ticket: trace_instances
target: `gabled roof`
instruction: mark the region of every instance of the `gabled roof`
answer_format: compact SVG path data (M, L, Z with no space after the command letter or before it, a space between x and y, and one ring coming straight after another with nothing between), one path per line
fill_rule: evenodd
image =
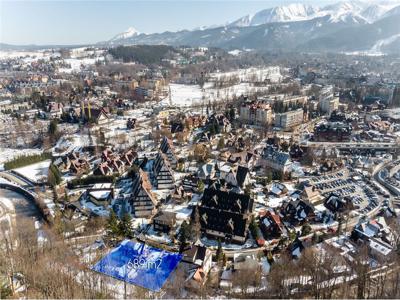
M246 236L247 222L247 218L244 218L242 214L240 214L228 211L220 210L213 208L199 206L200 223L202 228L224 233L243 237Z
M249 195L243 194L238 194L231 191L223 191L213 186L204 190L201 205L215 209L229 211L241 214L252 211L253 207L253 199L251 199Z
M207 249L206 247L197 245L192 245L191 248L190 248L186 250L181 254L185 255L183 257L183 261L186 261L191 263L195 263L201 261L202 263L206 259Z
M176 219L176 215L174 212L160 211L154 216L153 220L160 221L166 223L168 223L172 225L175 223Z
M153 165L153 170L156 177L161 170L163 166L168 170L171 175L173 174L172 171L170 164L167 157L166 156L163 152L159 151Z
M270 160L278 164L283 166L290 163L290 157L289 153L283 152L277 150L273 147L272 146L268 146L264 149L263 154L263 158L269 160Z
M244 181L245 183L246 178L249 173L249 169L246 167L245 167L238 165L234 170L233 168L233 172L235 176L237 183L237 184L239 187L243 187Z

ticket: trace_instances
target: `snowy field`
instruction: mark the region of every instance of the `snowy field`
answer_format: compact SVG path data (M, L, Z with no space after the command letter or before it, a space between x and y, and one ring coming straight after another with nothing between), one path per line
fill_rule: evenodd
M55 52L43 50L39 51L17 51L11 50L13 51L0 51L0 60L5 59L21 58L22 57L24 62L30 62L35 61L39 59L49 60L52 57L58 57L60 56L59 52Z
M28 155L41 154L43 151L39 149L20 149L4 148L0 148L0 153L2 154L0 157L0 170L3 170L4 166L4 163L20 156Z
M56 145L53 147L52 152L53 156L63 156L71 152L76 148L85 147L90 145L90 140L88 136L86 135L72 134L74 135L63 136L58 140Z
M67 59L63 59L65 63L70 65L70 67L62 67L58 69L58 72L63 73L68 73L79 72L82 66L94 65L98 61L104 61L104 50L84 50L87 48L76 48L71 50L71 57ZM0 51L0 60L6 59L21 58L24 63L30 63L38 61L39 59L44 60L50 60L50 58L60 58L60 53L56 51L48 50L41 50L39 51Z
M280 67L276 66L271 67L261 68L254 68L240 69L233 71L229 72L225 72L211 73L210 76L212 78L221 79L225 78L226 79L238 77L241 82L251 81L252 82L257 81L261 82L262 81L269 80L274 83L277 83L281 81L283 77L281 74Z
M84 58L80 59L78 58L74 58L64 59L65 63L69 64L71 68L60 68L59 67L58 72L63 73L70 73L77 72L81 71L81 68L88 65L93 65L97 62L100 61L104 61L104 57L97 57L95 58Z
M51 163L51 160L46 160L40 162L23 167L14 169L14 173L15 172L24 177L35 183L44 182L47 180L48 170Z
M267 89L267 87L254 87L249 83L240 83L232 86L219 89L215 89L213 86L213 83L207 83L204 88L203 92L198 85L170 84L171 94L171 104L168 96L160 102L164 105L172 105L181 107L197 105L201 105L203 103L218 101L225 98L231 99L235 96L246 95L252 94L258 91L262 91Z
M175 106L185 107L186 106L199 105L203 103L218 101L226 98L230 99L236 96L253 94L259 91L263 91L267 89L267 85L263 86L253 86L251 82L258 81L263 81L268 79L272 82L280 82L283 77L278 66L258 69L257 68L241 69L232 72L216 73L209 74L211 78L228 80L231 78L238 78L240 82L231 86L218 89L214 87L214 83L210 82L206 83L203 90L197 85L175 84L173 83L169 85L171 93L171 102L168 96L160 102L167 106L171 104Z

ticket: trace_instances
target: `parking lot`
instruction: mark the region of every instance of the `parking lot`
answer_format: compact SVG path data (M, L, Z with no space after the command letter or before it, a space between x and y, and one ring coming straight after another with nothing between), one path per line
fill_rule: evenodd
M361 177L361 174L349 170L345 168L335 173L310 178L310 183L320 190L321 194L325 196L333 192L343 197L350 197L357 212L361 214L366 214L378 206L380 201L386 196L374 182L366 178Z

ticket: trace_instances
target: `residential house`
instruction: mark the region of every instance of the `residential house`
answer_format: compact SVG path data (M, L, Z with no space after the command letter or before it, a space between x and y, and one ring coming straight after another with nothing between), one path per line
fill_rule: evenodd
M114 190L111 183L98 183L100 184L96 184L91 187L87 189L87 199L96 205L108 206L111 200L114 196Z
M265 238L277 238L281 236L281 234L286 233L286 230L281 220L280 216L276 213L268 210L269 211L260 212L260 228Z
M275 114L275 119L274 123L276 127L279 127L283 129L289 129L292 127L297 126L303 123L304 114L303 109L299 109L290 111L286 112L280 113Z
M353 208L353 205L351 199L347 197L343 197L333 192L332 191L325 199L324 204L327 209L328 209L333 213L344 213L342 212L348 211Z
M235 165L225 177L226 184L227 183L242 189L246 187L250 182L250 177L249 168L245 167L239 165Z
M127 195L126 199L130 205L130 213L136 217L144 217L146 218L152 216L156 212L157 200L155 196L151 191L152 187L148 177L147 173L139 169L139 172L135 174L133 179L131 193Z
M247 230L249 225L251 213L253 209L253 199L251 199L249 195L235 193L231 191L225 191L218 185L215 182L212 186L204 190L199 208L200 222L202 231L213 238L225 240L229 242L240 243L245 243L247 236Z
M176 158L173 144L171 140L165 136L164 136L161 143L160 147L160 151L165 154L167 158L172 169L176 169L177 165L177 158Z
M182 252L183 256L181 263L184 267L186 276L186 280L185 281L188 288L198 289L206 283L208 276L212 266L212 252L206 247L197 245L193 245L188 249L187 249Z
M154 185L159 189L173 189L174 187L174 179L173 172L168 159L166 155L162 152L158 152L158 154L155 160L154 161L152 170L153 172Z
M261 125L270 125L272 122L273 113L270 105L266 103L263 103L259 101L252 101L254 102L246 103L242 104L240 108L240 119L245 122L250 124Z
M268 146L264 148L260 161L259 159L259 164L265 168L269 168L276 172L278 172L281 174L285 174L291 171L292 167L292 161L291 161L289 153L283 152L276 149L276 148L272 146Z
M298 199L299 200L288 201L283 204L280 209L280 213L285 221L289 222L292 224L298 224L314 218L315 217L314 208L312 204L304 200Z
M239 253L235 253L233 259L233 269L234 271L243 270L254 270L254 272L258 272L257 271L260 267L256 256L253 252L253 254Z
M169 233L174 227L176 223L176 214L172 212L160 211L153 217L152 221L154 229L154 230L166 233Z
M242 152L233 153L230 155L227 161L234 164L237 163L244 166L248 167L250 170L255 166L258 156L257 158L257 153L250 151L240 151Z
M46 114L47 118L51 119L55 118L59 118L62 116L63 112L63 105L62 103L51 101L53 102L49 102L49 103L47 106L45 114Z
M98 125L102 126L106 125L109 121L109 118L108 113L105 108L86 106L83 103L83 108L81 111L81 116L84 122L93 122Z
M308 201L314 205L316 205L321 204L324 198L321 194L319 190L314 186L304 186L303 190L300 195L302 199Z

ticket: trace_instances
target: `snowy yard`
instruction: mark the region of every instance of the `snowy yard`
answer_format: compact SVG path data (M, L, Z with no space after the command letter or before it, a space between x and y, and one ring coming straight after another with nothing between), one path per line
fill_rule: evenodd
M218 89L214 87L214 83L210 82L206 83L203 92L199 85L173 84L169 85L171 93L171 102L169 96L161 101L162 105L167 105L171 104L177 106L183 107L187 106L198 105L205 101L207 103L221 100L223 98L232 98L234 95L239 96L242 94L246 95L253 94L258 91L266 90L268 86L256 87L251 84L251 81L263 81L268 79L272 82L278 82L283 79L279 67L269 67L265 68L258 68L240 69L236 71L221 73L214 73L210 74L210 78L218 79L234 77L238 77L240 82L231 86Z
M246 241L246 243L242 245L238 244L228 243L222 242L221 245L223 249L228 250L240 250L252 248L256 248L257 246L254 240L249 238ZM202 245L209 247L214 247L216 250L218 246L218 241L213 239L209 239L205 237L204 236L201 240Z
M12 160L20 156L30 155L37 154L41 154L43 151L39 149L18 149L4 148L0 148L0 153L2 154L0 157L0 171L4 168L3 164L8 161Z
M153 225L150 225L145 233L146 237L151 240L161 243L167 244L171 244L172 242L168 234L156 231L154 229Z
M80 201L82 208L87 209L95 214L99 216L108 217L109 215L109 210L106 208L102 206L98 206L93 203L90 201L89 201L83 197L82 197Z
M168 204L170 205L165 205L163 208L163 210L168 212L172 212L176 213L176 218L178 222L180 221L189 220L192 212L192 209L187 207L186 205L176 205Z
M49 167L51 163L51 160L46 160L40 162L23 167L12 170L21 176L28 179L32 182L37 183L44 182L47 180L48 172Z

